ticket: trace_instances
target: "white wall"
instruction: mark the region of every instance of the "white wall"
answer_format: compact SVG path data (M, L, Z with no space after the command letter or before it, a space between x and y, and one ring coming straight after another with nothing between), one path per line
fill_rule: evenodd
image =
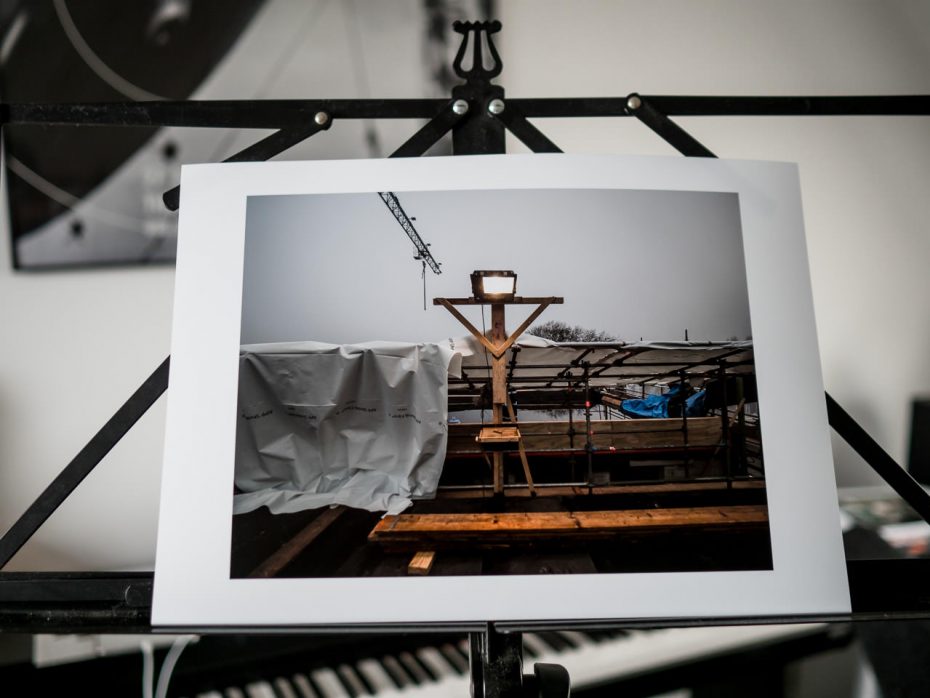
M930 117L878 118L744 118L680 118L681 124L720 157L799 161L822 359L827 388L898 460L905 457L910 398L930 391L930 273L930 223ZM505 26L499 41L506 67L500 79L510 96L606 96L638 91L644 94L930 94L930 2L718 2L701 3L504 0L499 15ZM33 274L12 273L7 245L0 245L0 524L5 530L168 352L173 274L169 268ZM144 418L19 555L9 569L105 569L152 565L164 414L161 405ZM671 148L634 120L543 121L543 130L567 152L618 152L672 154ZM359 96L346 66L333 58L346 53L342 14L326 6L307 42L330 71L289 90L287 96ZM398 44L382 40L368 46L374 96L420 96L389 68ZM842 484L872 482L876 478L844 445L836 444L837 473ZM241 97L229 77L213 96ZM320 156L316 144L304 156Z

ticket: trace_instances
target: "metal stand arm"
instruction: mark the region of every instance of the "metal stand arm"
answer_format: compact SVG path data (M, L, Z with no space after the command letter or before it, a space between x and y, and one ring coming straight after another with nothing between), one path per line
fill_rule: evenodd
M162 363L95 435L13 525L0 540L0 570L4 567L9 561L71 493L167 389L170 360L166 358Z

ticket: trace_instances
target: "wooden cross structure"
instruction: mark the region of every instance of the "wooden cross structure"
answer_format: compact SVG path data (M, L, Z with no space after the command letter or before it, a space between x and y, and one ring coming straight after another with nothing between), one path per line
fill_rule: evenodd
M530 493L535 496L535 489L513 406L508 396L505 357L507 351L550 304L563 304L563 297L523 297L515 295L516 274L509 271L477 271L472 274L473 296L468 298L433 298L434 305L442 305L469 331L491 356L492 394L492 425L484 428L479 432L477 440L484 450L491 451L494 488L495 495L503 495L503 453L516 445ZM487 336L476 328L455 306L459 305L491 305L491 329ZM505 326L505 305L538 305L516 330L508 336ZM481 280L487 277L505 277L514 280L509 292L490 293L483 290ZM503 418L505 408L510 420L510 426L505 426Z

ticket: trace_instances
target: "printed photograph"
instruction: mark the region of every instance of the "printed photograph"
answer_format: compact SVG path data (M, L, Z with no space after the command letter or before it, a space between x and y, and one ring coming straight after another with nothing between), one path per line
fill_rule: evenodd
M251 196L247 200L243 280L230 568L230 578L280 578L519 575L772 570L762 423L766 411L757 389L739 200L736 193L614 189L506 189Z

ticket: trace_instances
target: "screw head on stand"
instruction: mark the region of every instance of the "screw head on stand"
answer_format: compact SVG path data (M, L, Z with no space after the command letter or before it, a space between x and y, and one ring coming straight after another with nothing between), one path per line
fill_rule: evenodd
M639 96L634 94L629 96L626 103L627 108L634 111L638 109L642 106L642 101Z
M322 126L326 124L329 120L329 114L323 111L321 111L316 113L314 117L314 121L317 125Z
M503 100L499 99L494 99L489 102L488 106L488 110L491 114L495 115L499 115L503 112L505 108L505 104Z
M469 105L467 101L463 99L459 99L454 102L452 106L452 110L455 114L459 115L463 115L469 111Z

